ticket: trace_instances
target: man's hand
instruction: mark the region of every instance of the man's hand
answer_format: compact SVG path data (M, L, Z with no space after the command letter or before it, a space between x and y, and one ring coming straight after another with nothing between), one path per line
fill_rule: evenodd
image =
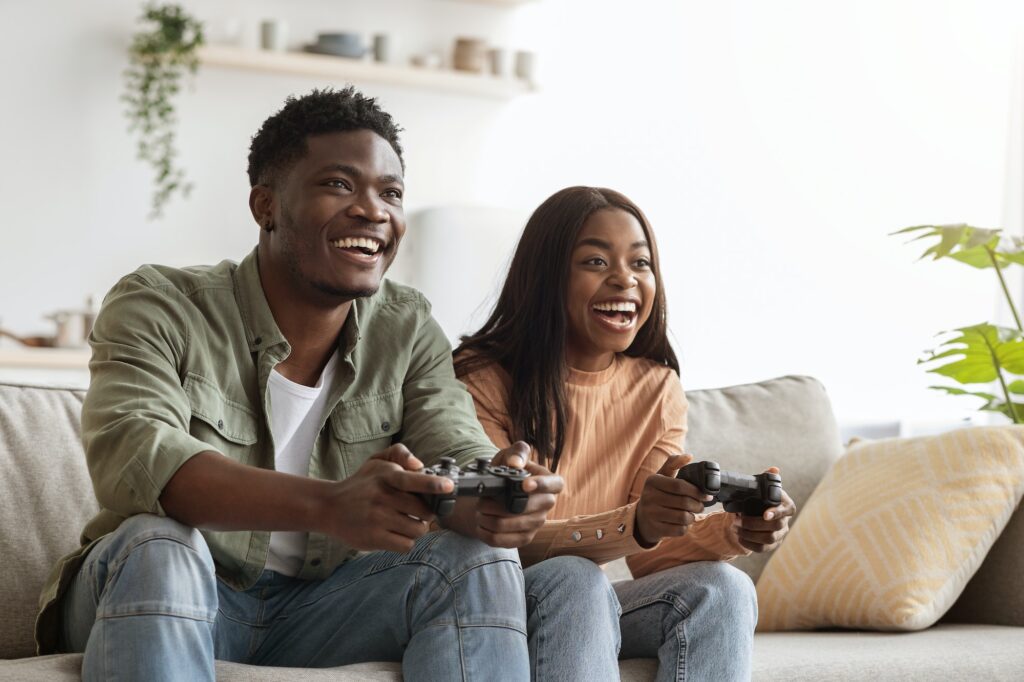
M746 516L742 514L736 514L729 531L739 545L755 553L770 552L777 548L789 530L790 519L795 514L796 508L794 502L784 490L781 504L766 510L762 516ZM779 474L780 470L776 467L770 467L766 472Z
M702 494L699 489L687 481L675 478L677 471L693 460L691 454L671 455L657 473L647 478L637 506L634 536L640 543L649 546L657 544L662 538L684 535L695 520L695 515L704 510L704 501L710 501L712 496Z
M532 475L523 482L523 490L530 495L525 511L519 515L507 512L502 499L480 498L476 506L475 517L475 537L494 547L518 548L527 545L542 526L563 487L563 479L539 464L529 461L529 446L520 440L508 448L498 452L492 460L492 464L525 469Z
M334 484L323 505L325 532L341 540L353 548L364 550L389 550L406 553L413 547L414 541L429 531L429 522L435 517L417 494L439 494L452 492L453 484L449 479L420 473L424 466L404 445L396 444L370 458L355 474Z

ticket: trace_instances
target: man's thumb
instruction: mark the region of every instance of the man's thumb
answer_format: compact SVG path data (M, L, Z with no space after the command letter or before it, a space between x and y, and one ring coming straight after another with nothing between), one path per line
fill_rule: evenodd
M423 468L423 464L419 459L415 457L407 447L402 444L395 444L383 451L373 455L373 459L379 459L397 464L404 469L412 471L417 471Z
M671 477L675 476L677 471L685 466L692 461L693 456L689 454L676 454L669 457L659 470L658 474Z

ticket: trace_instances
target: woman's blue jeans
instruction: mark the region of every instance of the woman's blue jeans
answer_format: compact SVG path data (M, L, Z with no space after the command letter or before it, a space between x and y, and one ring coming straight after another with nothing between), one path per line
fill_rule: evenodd
M83 680L214 680L214 659L269 666L330 667L365 661L400 661L407 680L561 679L598 680L617 677L618 601L600 570L585 560L567 556L527 569L525 580L515 551L495 548L448 531L427 534L408 553L374 552L345 563L324 581L304 581L266 571L252 588L237 592L215 577L213 561L201 533L171 519L145 514L131 517L92 549L63 599L63 650L84 652Z

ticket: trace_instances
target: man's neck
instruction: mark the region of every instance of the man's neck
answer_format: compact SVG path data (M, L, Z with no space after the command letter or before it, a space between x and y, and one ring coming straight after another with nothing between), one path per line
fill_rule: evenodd
M289 294L289 286L285 283L271 281L261 272L261 284L273 317L279 329L291 347L291 355L276 366L276 370L290 381L309 386L315 386L337 346L339 337L352 308L351 300L332 306L299 298Z

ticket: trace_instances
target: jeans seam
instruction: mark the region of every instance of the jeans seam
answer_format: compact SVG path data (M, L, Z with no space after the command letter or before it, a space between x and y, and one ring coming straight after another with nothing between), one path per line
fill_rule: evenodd
M97 616L95 621L106 620L113 620L143 616L156 616L174 618L178 618L198 622L214 623L217 618L211 619L207 618L195 617L167 611L157 610L146 611L120 614Z
M542 605L543 600L539 599L533 594L527 593L526 596L528 602L531 598L535 603L534 611L539 621L539 627L535 632L537 644L537 651L535 659L532 663L534 668L531 672L531 677L534 681L539 680L539 672L542 668L540 662L542 658L543 647L544 619ZM529 635L529 623L527 629Z

